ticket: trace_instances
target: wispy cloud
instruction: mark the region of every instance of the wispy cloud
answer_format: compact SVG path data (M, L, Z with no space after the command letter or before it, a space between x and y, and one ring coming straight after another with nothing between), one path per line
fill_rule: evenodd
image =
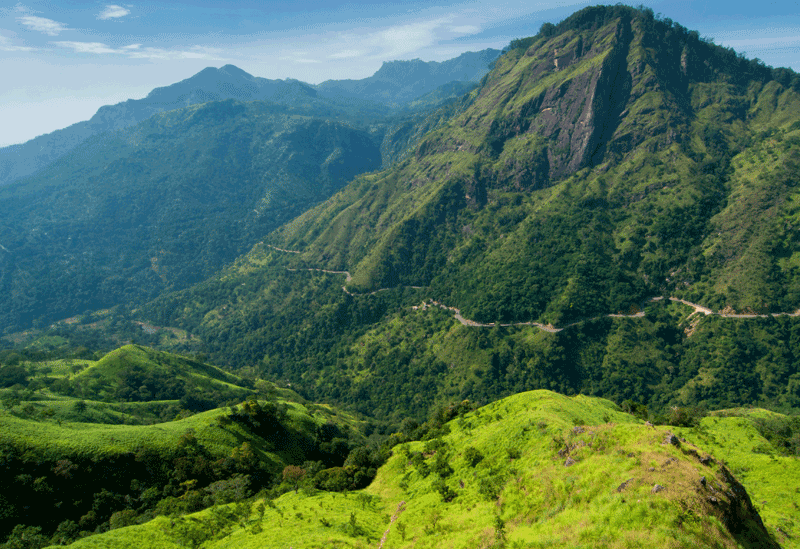
M19 18L20 22L27 27L32 30L44 33L51 36L56 36L61 32L68 29L64 24L50 19L34 16L27 15Z
M800 36L783 36L779 37L763 37L746 39L720 40L724 45L736 48L752 46L760 47L779 46L797 45L800 44Z
M364 55L365 52L361 50L345 50L331 55L328 57L335 59L344 59L358 57Z
M130 10L118 5L106 5L105 9L99 14L97 16L98 19L104 20L123 17L130 14Z
M382 29L362 34L350 33L340 33L336 35L334 48L340 50L333 53L328 53L326 57L332 59L345 59L359 57L364 57L370 59L396 59L405 57L418 51L450 39L480 32L481 28L477 25L467 24L455 24L454 17L442 17L426 20L421 20L392 26Z
M193 46L189 48L173 50L161 48L144 47L140 44L133 44L116 48L103 43L95 42L57 41L51 43L57 46L72 50L76 53L93 54L103 54L122 55L129 58L174 60L179 59L192 59L225 60L220 56L221 50L199 46Z
M36 48L21 46L17 46L13 45L11 39L0 34L0 51L34 51Z
M450 27L450 31L457 34L475 34L481 31L480 27L473 25L463 25L461 26L456 26Z
M64 41L52 42L57 46L71 49L77 53L106 54L120 53L120 51L110 47L105 44L97 42L86 42Z

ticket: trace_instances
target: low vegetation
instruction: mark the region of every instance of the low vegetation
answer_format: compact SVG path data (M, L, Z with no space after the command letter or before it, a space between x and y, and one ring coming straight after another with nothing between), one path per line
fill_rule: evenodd
M73 547L289 547L442 547L544 547L553 545L621 547L649 545L660 547L794 547L798 512L790 495L775 502L775 515L757 512L763 507L757 500L800 473L796 461L781 464L787 469L782 477L762 476L762 488L751 488L746 479L740 484L736 463L723 460L720 455L735 446L734 437L750 437L752 422L725 425L726 439L707 446L710 416L694 429L650 425L624 412L609 401L580 396L569 398L544 390L516 395L477 409L467 403L444 407L420 426L409 425L391 438L392 453L368 488L349 492L329 492L303 480L278 498L264 493L180 517L160 516L144 524L115 527L109 532L79 540ZM742 457L750 451L741 447Z

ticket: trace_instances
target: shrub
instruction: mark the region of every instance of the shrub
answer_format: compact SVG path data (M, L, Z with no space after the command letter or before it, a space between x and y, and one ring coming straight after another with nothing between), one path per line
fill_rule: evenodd
M474 447L470 446L465 450L464 454L464 458L466 462L470 467L474 467L484 459L484 457L481 452Z

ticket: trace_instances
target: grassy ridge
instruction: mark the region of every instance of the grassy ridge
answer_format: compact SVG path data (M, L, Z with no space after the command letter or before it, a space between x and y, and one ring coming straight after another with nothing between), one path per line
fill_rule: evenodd
M687 440L669 443L670 428L648 426L604 400L580 396L569 398L544 390L512 396L458 417L423 441L401 443L367 489L346 495L303 490L297 494L291 492L273 500L256 499L171 521L165 518L76 542L74 548L143 546L170 548L190 545L211 548L236 547L377 547L510 547L625 547L650 545L657 547L776 547L741 488L720 461L720 455L707 459L707 446L692 444L700 430L679 431ZM785 501L775 503L777 511L797 520L798 511ZM771 515L764 516L770 533L781 536ZM795 538L779 537L784 547L796 547ZM796 462L785 462L792 476L799 470ZM747 429L729 425L730 433L747 433ZM777 489L785 479L772 478L772 488Z
M37 373L24 391L16 386L2 391L0 419L0 537L9 536L8 548L19 544L64 543L80 537L164 515L180 515L223 502L244 498L254 491L279 489L283 469L310 463L318 470L342 465L351 449L365 445L363 421L327 406L310 404L293 392L260 380L255 391L233 383L247 383L208 364L138 346L125 346L96 361L67 362L60 370L50 361L28 364L27 370ZM226 398L249 397L245 402L195 413L183 406L197 401L186 397L173 401L143 400L144 384L132 402L115 400L137 370L149 384L154 379L184 381L195 399L210 391L225 391ZM106 401L82 398L90 393ZM56 393L65 388L72 396Z

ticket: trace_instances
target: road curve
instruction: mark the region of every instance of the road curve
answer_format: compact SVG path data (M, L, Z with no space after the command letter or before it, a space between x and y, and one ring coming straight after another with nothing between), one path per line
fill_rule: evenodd
M604 318L645 318L644 306L648 303L666 299L683 304L694 309L689 318L695 315L712 316L734 319L746 319L763 318L783 316L796 317L800 316L800 308L792 313L785 312L762 314L748 314L726 313L715 311L707 307L676 297L655 296L644 301L641 305L641 310L631 314L614 313L580 320L560 328L535 322L495 323L481 323L464 317L459 309L439 302L432 299L424 300L421 305L412 307L413 310L424 310L430 307L436 307L453 312L455 320L464 326L482 328L490 328L496 326L504 327L525 326L531 326L550 333L555 333L584 322ZM344 274L346 278L345 283L352 281L351 272L313 268L303 268L299 269L286 267L287 271L313 271L331 274ZM343 292L351 296L369 296L395 288L383 288L367 293L357 293L349 291L346 286L342 286ZM301 253L300 251L288 250L265 244L267 246L275 250L288 253ZM410 288L423 289L419 286L408 286Z

